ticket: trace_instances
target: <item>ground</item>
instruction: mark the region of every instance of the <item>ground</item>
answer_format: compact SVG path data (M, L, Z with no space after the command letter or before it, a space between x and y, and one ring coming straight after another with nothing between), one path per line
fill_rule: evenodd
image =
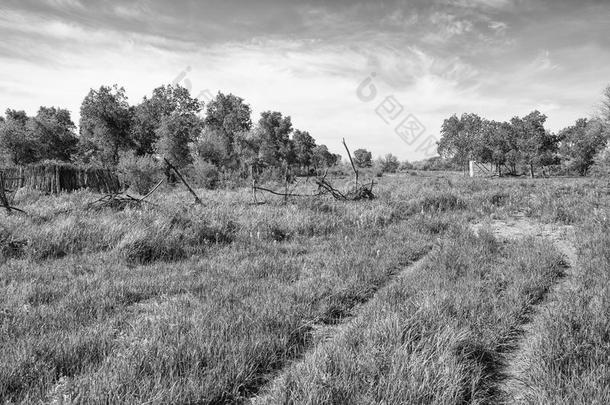
M53 196L21 191L14 203L28 213L0 217L0 402L17 403L376 403L610 403L610 255L609 183L591 179L470 179L449 173L384 176L375 187L375 201L339 202L327 197L283 199L272 195L258 195L267 204L253 205L249 189L198 191L205 204L193 205L191 196L179 188L158 190L143 207L88 209L88 203L101 197L87 192ZM348 187L351 179L332 179L337 186ZM299 190L305 192L314 187L304 183Z

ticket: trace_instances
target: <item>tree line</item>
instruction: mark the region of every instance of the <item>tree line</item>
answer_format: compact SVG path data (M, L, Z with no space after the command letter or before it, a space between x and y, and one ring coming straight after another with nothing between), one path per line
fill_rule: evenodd
M167 85L156 88L150 97L145 97L137 106L128 103L124 88L113 85L91 90L84 99L80 108L79 134L68 110L54 107L41 107L35 116L28 116L25 112L8 109L4 117L0 117L0 153L3 165L24 165L49 160L116 168L123 159L154 159L166 158L179 168L186 167L199 160L220 169L246 172L252 166L262 168L279 168L288 167L301 171L331 167L340 162L341 156L330 152L326 145L318 145L309 132L293 128L291 117L276 111L263 111L257 123L253 125L250 106L239 96L220 93L206 105L201 101L192 97L187 89L178 85Z
M534 111L523 117L513 117L510 121L502 122L484 119L476 114L465 113L460 116L454 115L444 121L441 131L441 139L438 144L438 152L443 157L465 168L470 160L493 164L499 175L507 174L515 175L524 170L533 177L537 169L541 169L544 173L547 168L559 169L565 172L574 172L584 176L588 174L596 159L607 147L610 134L610 86L605 90L601 111L592 118L578 119L575 124L563 129L556 134L545 128L546 116L538 111Z

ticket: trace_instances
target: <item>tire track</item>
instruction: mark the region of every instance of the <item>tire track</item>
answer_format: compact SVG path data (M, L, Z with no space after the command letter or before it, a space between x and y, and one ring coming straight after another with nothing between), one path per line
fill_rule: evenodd
M295 364L304 360L308 354L316 350L316 348L330 341L339 336L355 322L359 316L374 300L377 295L390 287L398 280L414 273L420 269L429 255L435 250L433 248L425 253L419 258L407 265L399 271L391 275L385 283L379 288L375 292L366 302L359 304L352 308L349 315L340 319L337 323L315 322L309 325L312 339L312 345L301 355L292 361L287 363L268 383L259 390L255 396L251 397L247 403L254 405L260 405L270 403L266 397L268 392L283 378L286 371Z
M534 304L526 321L520 327L520 335L513 343L513 348L504 354L504 365L498 373L498 383L499 401L506 404L527 403L528 394L535 388L528 385L523 377L528 369L534 342L540 328L541 314L548 311L552 313L554 305L568 295L573 286L573 281L576 271L575 267L577 263L577 251L571 240L573 232L573 226L550 224L541 224L520 216L515 218L506 220L498 220L485 224L477 224L472 227L475 233L484 228L491 229L492 233L500 240L510 240L533 236L551 241L555 247L564 257L564 265L565 273L563 277L559 278L544 296L540 302Z

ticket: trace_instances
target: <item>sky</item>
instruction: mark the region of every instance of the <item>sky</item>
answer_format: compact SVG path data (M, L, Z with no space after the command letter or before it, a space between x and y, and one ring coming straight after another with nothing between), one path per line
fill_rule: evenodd
M40 106L56 106L69 109L78 124L80 104L91 88L115 84L125 88L131 104L137 104L156 87L164 84L179 83L204 102L219 91L240 96L252 107L255 122L262 111L273 110L291 116L294 128L305 130L336 153L342 153L342 137L353 148L367 148L377 157L389 153L411 161L433 156L443 120L454 114L476 113L488 119L507 120L516 115L523 116L536 109L548 116L547 127L554 132L596 112L603 88L610 84L610 0L263 0L137 0L133 1L39 0L1 0L0 13L0 112L12 107L34 115Z

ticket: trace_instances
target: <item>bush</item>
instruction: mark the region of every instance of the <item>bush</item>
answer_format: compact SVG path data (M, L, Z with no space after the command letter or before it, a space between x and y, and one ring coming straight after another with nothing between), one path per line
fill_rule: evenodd
M441 212L465 209L467 205L460 199L454 195L449 193L442 193L438 195L428 196L411 203L411 211L414 212L427 212L425 213Z
M132 154L125 154L120 157L118 166L119 176L122 184L131 189L139 194L143 195L149 192L163 177L163 172L157 160L152 155L136 156Z
M594 158L594 162L591 168L591 172L593 176L599 177L603 177L610 176L610 146L601 151L597 153L597 154Z
M214 189L218 188L220 181L220 174L218 168L211 163L202 159L197 159L189 169L187 177L191 180L194 185L208 189Z

